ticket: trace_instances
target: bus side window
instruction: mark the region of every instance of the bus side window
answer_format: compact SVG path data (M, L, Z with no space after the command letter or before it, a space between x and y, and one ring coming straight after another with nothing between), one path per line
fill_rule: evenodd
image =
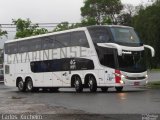
M42 47L42 49L45 49L43 50L48 49L52 49L56 48L55 41L55 36L50 36L42 38L42 44L43 42Z
M5 74L9 74L10 73L9 69L9 65L5 65Z
M15 43L7 43L5 46L5 53L8 54L16 54L18 50L17 48L18 48L17 42L13 42Z
M78 46L85 47L89 48L89 45L84 31L75 31L77 32L72 32L71 35L71 44L70 42L71 46Z
M61 48L64 47L69 47L70 45L70 33L66 33L62 34L56 35L56 41L58 45L59 43Z
M32 51L40 51L41 49L41 39L37 38L39 39L34 39L27 42L30 42L29 50Z
M18 43L18 53L22 53L30 51L29 50L29 43L28 45L29 41L21 41L19 42Z

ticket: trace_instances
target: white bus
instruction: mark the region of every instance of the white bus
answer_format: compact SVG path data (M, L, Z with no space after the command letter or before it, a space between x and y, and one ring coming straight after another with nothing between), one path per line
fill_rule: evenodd
M153 57L155 53L153 48L151 46L145 45L141 42L137 35L132 27L121 26L111 25L105 26L92 26L79 28L75 29L52 33L36 36L20 39L6 41L4 46L5 50L4 55L4 82L6 86L13 86L18 87L19 91L32 91L37 90L40 88L47 89L51 91L57 90L62 87L75 87L76 92L82 92L83 88L89 88L91 92L96 92L97 88L101 88L102 91L107 91L109 87L114 87L118 91L122 91L124 86L144 86L147 82L147 70L145 62L145 52L144 47L150 48L152 57Z

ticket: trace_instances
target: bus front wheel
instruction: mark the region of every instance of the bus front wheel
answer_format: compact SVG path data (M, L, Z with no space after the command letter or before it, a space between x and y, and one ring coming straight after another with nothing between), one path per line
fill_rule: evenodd
M33 92L34 89L32 79L30 78L28 78L26 82L26 91L29 92Z
M79 93L83 91L83 87L82 82L79 76L74 76L74 80L75 78L74 83L75 89L77 93Z
M25 84L22 79L20 79L17 84L18 90L21 92L25 92Z
M116 91L118 92L122 92L123 88L124 87L115 87Z
M88 86L89 84L90 92L96 92L97 90L97 85L96 80L94 76L90 76L89 79Z

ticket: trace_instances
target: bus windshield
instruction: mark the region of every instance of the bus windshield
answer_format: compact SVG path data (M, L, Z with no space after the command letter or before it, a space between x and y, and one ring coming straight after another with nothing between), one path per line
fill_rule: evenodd
M111 29L112 35L113 37L115 42L122 45L126 45L139 46L143 43L140 42L140 40L135 32L133 28L129 28L128 26L128 28L118 27L112 27Z
M122 56L118 56L117 54L118 66L118 68L123 71L128 72L136 73L137 72L142 72L146 71L145 56L144 58L145 54L144 56L144 50L143 52L141 51L137 52L133 52L130 54L123 54Z

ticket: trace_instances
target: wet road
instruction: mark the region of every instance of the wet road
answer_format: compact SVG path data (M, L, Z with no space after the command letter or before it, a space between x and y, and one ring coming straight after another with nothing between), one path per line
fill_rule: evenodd
M160 81L160 72L159 71L155 72L153 72L149 71L148 74L148 78L149 82L154 81Z
M136 113L140 114L147 113L160 113L160 89L156 89L134 88L126 88L125 87L124 92L120 93L114 92L116 91L112 88L106 93L101 92L100 90L96 93L90 93L87 89L82 93L75 93L75 89L62 89L57 93L42 92L34 93L22 93L18 92L16 88L9 88L5 86L2 84L0 84L0 112L7 112L9 111L15 113L17 110L17 113L21 111L26 112L28 112L28 110L32 110L32 112L38 112L38 109L42 112L49 113L53 114L52 109L53 111L55 106L56 107L61 108L59 109L61 110L57 109L58 113L68 112L72 112L77 110L77 114L79 112L85 113L110 114L110 113L115 114L122 114L120 113L127 114L132 114ZM16 109L11 110L10 106L15 106L19 106L14 108ZM40 108L31 108L33 107L38 107ZM47 108L43 107L47 105ZM65 109L61 109L62 106ZM30 107L28 106L27 105L31 105ZM36 105L38 106L33 106ZM24 107L19 107L22 106ZM25 107L26 104L26 108Z

